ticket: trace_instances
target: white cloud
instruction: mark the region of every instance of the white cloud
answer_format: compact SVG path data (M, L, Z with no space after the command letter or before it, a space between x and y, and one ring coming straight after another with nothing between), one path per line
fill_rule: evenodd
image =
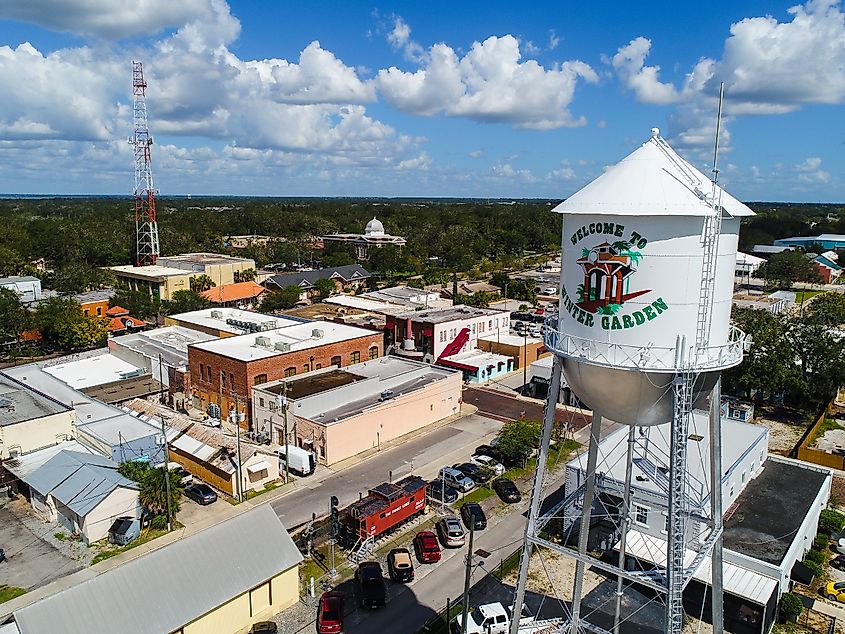
M798 180L804 183L828 183L831 179L831 174L821 168L822 163L822 159L818 157L809 157L803 162L793 166L793 171L798 174Z
M523 42L523 47L525 51L528 55L536 55L540 53L542 49L538 46L534 44L531 40Z
M558 46L560 42L560 37L557 35L555 30L551 29L549 32L549 43L548 47L550 51L555 50Z
M574 168L564 165L561 166L561 167L548 173L546 176L546 180L555 181L572 181L578 178Z
M410 37L411 33L410 27L401 16L394 15L393 29L387 35L387 39L394 49L403 51L403 53L408 60L416 62L420 61L424 54L423 47Z
M509 34L502 37L491 36L481 43L476 42L462 59L447 44L436 44L429 49L425 60L415 72L406 72L394 67L379 71L376 81L380 92L388 102L403 111L421 115L433 115L441 112L451 116L465 117L484 122L504 122L523 128L546 129L583 125L584 117L574 118L569 111L578 79L596 83L598 77L590 66L581 61L571 61L546 69L534 60L522 61L518 40Z
M168 27L175 27L208 14L210 0L0 0L0 19L9 19L35 23L52 30L93 36L110 40L115 40L138 34L152 35Z
M634 92L638 100L645 103L658 104L676 103L679 98L679 92L670 84L660 82L658 78L660 66L645 66L644 61L651 48L651 41L644 37L637 37L627 45L620 48L611 61L613 67L625 86Z
M530 170L520 169L515 169L510 163L501 163L494 165L491 169L491 174L493 177L505 179L513 179L528 183L533 183L537 181L536 178Z
M468 153L469 158L479 158L483 155L483 151L479 149L480 150L475 150Z

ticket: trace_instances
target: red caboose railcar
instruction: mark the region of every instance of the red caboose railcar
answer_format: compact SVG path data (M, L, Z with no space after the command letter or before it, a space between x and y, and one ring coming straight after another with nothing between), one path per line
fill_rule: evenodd
M369 537L377 537L394 529L404 522L424 512L426 502L427 482L418 476L408 476L395 483L383 483L369 490L367 496L345 508L340 512L341 536L342 541L350 546Z

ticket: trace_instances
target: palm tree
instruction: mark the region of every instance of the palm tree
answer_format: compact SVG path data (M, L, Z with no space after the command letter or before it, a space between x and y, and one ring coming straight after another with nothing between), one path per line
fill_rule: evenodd
M167 498L165 472L170 481L170 509L173 516L179 509L179 504L183 491L180 477L174 471L161 468L150 469L143 477L140 483L139 499L142 505L154 516L167 514Z
M190 278L190 290L200 293L216 286L215 282L213 281L211 277L205 274L204 274Z

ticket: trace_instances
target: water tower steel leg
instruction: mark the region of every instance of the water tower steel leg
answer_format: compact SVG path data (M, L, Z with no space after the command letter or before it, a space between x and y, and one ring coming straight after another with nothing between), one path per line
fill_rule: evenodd
M582 558L576 562L576 567L573 591L571 632L579 632L579 627L582 588L585 566L583 559L587 551L592 507L595 491L597 457L602 415L594 408L590 434L586 480L578 545L578 551Z
M687 517L689 510L686 503L687 487L687 447L689 420L692 409L692 398L695 375L689 372L677 373L673 382L674 411L671 425L670 456L669 527L667 545L667 603L665 633L670 634L680 634L683 629L684 616L683 597L685 569Z
M542 499L542 488L545 472L552 430L555 418L557 401L560 392L562 368L563 361L561 357L555 356L553 361L551 381L544 411L544 422L538 454L537 463L525 532L516 591L514 601L513 614L520 614L524 600L531 554L533 545L529 538L535 536L537 523ZM519 619L512 619L510 627L510 634L518 634L519 624Z
M623 494L623 502L620 519L620 533L618 566L621 570L625 570L627 532L629 527L631 487L633 460L633 451L635 443L635 427L630 425L628 437L625 480ZM623 577L619 575L617 581L613 634L619 634L621 611L621 605L623 593Z
M723 517L721 480L722 476L721 425L721 377L714 386L711 397L710 422L710 475L711 489L710 493L712 525L712 529L717 535L711 554L711 607L713 634L723 634L724 629L723 612L723 572L722 549L722 527Z

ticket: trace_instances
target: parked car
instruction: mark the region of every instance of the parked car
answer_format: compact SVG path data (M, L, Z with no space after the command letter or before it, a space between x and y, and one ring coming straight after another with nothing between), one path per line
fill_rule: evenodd
M322 594L319 601L317 616L316 627L318 634L341 634L343 629L344 595L336 591L330 591Z
M498 477L494 479L491 486L503 502L510 503L515 503L521 501L521 495L515 484L510 479Z
M470 462L477 465L483 469L486 469L494 475L499 476L503 475L505 471L505 467L499 462L490 456L478 455L471 456Z
M834 568L840 570L845 571L845 555L840 554L835 557L830 561L830 565Z
M378 562L372 561L360 562L355 574L355 582L359 600L361 607L376 609L385 605L386 601L386 587L381 566Z
M437 532L441 542L445 547L454 548L458 548L463 546L465 542L465 533L459 520L454 516L448 516L439 521L436 525Z
M436 537L434 533L430 531L421 531L413 538L413 545L417 558L420 563L435 563L441 560L441 550Z
M287 453L284 444L277 452L279 459L279 468L282 473L285 469L286 460L289 458L289 470L302 477L310 475L314 472L316 463L314 453L292 445L287 445Z
M201 505L208 505L214 503L217 499L217 495L211 487L202 483L197 483L186 487L183 495Z
M845 582L829 582L824 589L824 596L830 600L845 603Z
M495 460L498 460L498 453L495 447L490 444L482 444L475 448L474 456L487 456Z
M415 576L413 564L409 550L405 548L397 548L390 551L387 558L388 573L391 580L395 582L409 582L413 581Z
M253 625L249 631L249 634L275 634L278 632L278 628L277 624L271 621L262 621L264 622L259 622Z
M462 473L466 476L472 479L473 482L477 484L481 484L489 480L491 475L487 471L476 464L468 462L453 465L454 469Z
M446 484L456 489L465 493L471 491L475 486L473 480L458 470L449 467L445 467L440 470L438 478L444 480Z
M141 530L141 520L131 516L123 516L115 519L108 531L108 543L124 546L130 543L139 537Z
M459 492L451 486L445 484L445 481L441 479L437 479L430 482L427 491L428 497L439 502L452 503L456 501L459 496Z
M461 508L461 516L465 525L469 529L474 528L475 531L485 529L487 525L487 521L485 513L480 504L473 502L467 502Z
M173 470L180 479L180 483L184 485L188 485L192 483L193 479L193 475L181 466Z

